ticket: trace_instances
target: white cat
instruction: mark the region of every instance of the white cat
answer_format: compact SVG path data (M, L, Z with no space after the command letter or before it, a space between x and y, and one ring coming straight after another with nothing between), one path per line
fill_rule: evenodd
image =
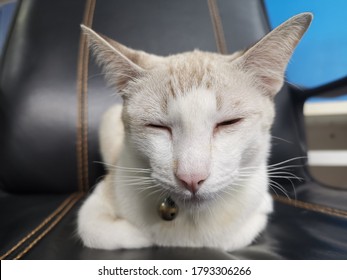
M99 63L103 66L108 81L116 88L123 99L123 107L115 106L105 114L101 127L101 152L109 172L81 207L78 216L78 234L87 247L107 249L137 248L155 245L164 246L217 247L230 251L249 245L266 226L268 214L272 212L272 199L268 192L267 162L270 146L270 130L274 117L274 97L281 87L286 66L294 49L310 24L313 16L309 13L303 13L290 19L274 30L248 50L229 55L196 51L161 57L130 49L97 33L86 27L82 26ZM161 202L168 207L172 219L159 211Z

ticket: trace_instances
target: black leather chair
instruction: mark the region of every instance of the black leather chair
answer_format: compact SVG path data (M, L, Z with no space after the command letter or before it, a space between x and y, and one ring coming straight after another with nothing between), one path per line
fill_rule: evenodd
M319 94L327 95L347 93L347 79L313 90L298 90L286 84L276 100L277 108L277 118L273 130L274 140L271 163L277 163L291 158L299 157L293 164L303 166L290 171L304 180L295 182L295 193L289 181L280 182L287 191L290 199L279 193L274 195L275 211L265 232L250 246L242 250L229 253L217 249L165 248L107 251L84 248L76 235L76 213L85 195L104 173L102 165L95 162L99 161L97 130L101 115L112 103L120 102L106 86L99 68L90 60L85 38L81 36L79 24L92 25L94 29L131 47L162 55L200 48L209 51L231 52L249 46L269 31L267 17L262 0L188 0L105 0L101 1L87 0L68 1L26 0L20 2L2 57L0 73L0 259L271 259L347 259L347 191L322 185L312 179L305 165L306 148L302 109L306 97Z

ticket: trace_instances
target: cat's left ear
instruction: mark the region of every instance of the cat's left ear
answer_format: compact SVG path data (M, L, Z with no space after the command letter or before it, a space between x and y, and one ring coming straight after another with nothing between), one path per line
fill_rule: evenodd
M285 22L268 34L252 47L245 52L242 56L235 60L240 68L248 74L252 75L255 80L255 84L262 89L266 95L274 96L279 91L283 84L285 70L292 54L295 48L311 23L313 17L311 13L302 13L291 18Z

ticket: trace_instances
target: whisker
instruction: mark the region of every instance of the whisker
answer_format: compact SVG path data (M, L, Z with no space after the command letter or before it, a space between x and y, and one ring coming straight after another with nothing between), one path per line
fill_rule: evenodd
M269 186L271 190L275 193L277 197L279 196L277 192L276 193L276 189L272 186L271 182L269 182Z
M152 177L148 176L125 176L119 175L121 176L116 175L115 177L114 175L114 179L129 180L137 179L138 180L155 180Z
M287 170L271 170L266 173L268 174L274 174L276 175L281 174L293 176L297 176L295 174Z
M122 177L131 178L129 177L138 178L151 178L151 175L150 174L146 175L148 174L137 174L139 175L135 174L114 174L118 177Z
M138 173L151 174L152 172L153 171L139 170L130 170L124 169L113 167L108 169L111 170L115 170L127 173Z
M169 193L166 189L162 189L162 191L159 195L157 199L157 201L158 203L162 201L163 199L169 195Z
M299 177L293 173L286 171L279 171L275 172L268 172L268 174L271 178L273 175L277 176L275 175L279 176L277 175L283 175L282 177L286 177L285 175L289 175L287 177L292 177L290 178L296 179L300 181L305 180L301 177Z
M272 168L271 166L268 170L269 171L284 170L286 170L290 168L296 168L304 166L302 165L288 165L286 166Z
M272 176L268 178L275 179L285 179L289 181L292 179L295 180L293 179L301 181L303 181L296 178L297 177L285 176Z
M160 187L160 184L158 184L150 186L146 187L138 188L136 189L140 191L137 193L141 193L146 191L151 190L158 188L159 185Z
M291 199L290 197L285 190L283 190L276 185L271 182L270 184L271 188L276 194L278 197L277 191L276 193L275 189L282 191L280 192L283 193L290 201Z
M157 186L150 186L152 187L144 188L140 188L138 189L139 193L138 191L139 194L144 192L147 191L153 191L151 190L156 189L159 187Z
M157 189L157 190L147 193L147 196L146 194L145 199L148 198L148 197L153 195L159 192L160 192L164 191L161 189Z
M268 166L268 167L272 167L284 164L288 162L290 162L296 160L303 159L307 159L307 156L302 156L300 157L296 157L280 162L275 164L269 165Z
M125 181L128 180L141 180L145 181L148 180L153 180L154 182L154 179L150 177L126 177L118 176L115 178L120 179Z
M141 185L145 186L155 183L155 181L129 181L131 182L127 181L112 181L112 183L117 184L115 185L120 184L127 186L143 186Z
M293 142L287 140L279 137L273 136L270 137L272 138L283 141L290 144L293 144Z
M149 184L154 183L152 182L133 182L125 185L130 186L137 186ZM113 182L116 183L118 182Z
M275 181L270 179L269 183L273 186L277 187L275 188L279 190L280 190L284 193L287 193L286 189L280 184L279 183Z
M138 172L146 172L150 173L153 171L149 168L144 168L128 167L124 167L111 164L99 161L94 161L94 163L102 164L108 167L112 167L112 168L126 171L131 172L131 171Z
M304 165L295 165L279 166L289 162L301 159L307 159L306 155L301 157L296 157L280 162L271 165L267 165L268 170L274 170L278 168L278 169L285 168L297 167L301 167ZM253 166L243 167L239 169L240 172L245 171L251 170L255 170L260 168L264 166L262 165L258 165L260 166Z

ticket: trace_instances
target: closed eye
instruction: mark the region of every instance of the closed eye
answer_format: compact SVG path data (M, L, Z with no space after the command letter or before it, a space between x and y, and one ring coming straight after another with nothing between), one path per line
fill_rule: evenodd
M147 127L158 130L165 130L169 132L171 135L171 128L167 126L158 124L147 124Z
M216 125L216 128L224 127L226 126L230 126L239 122L243 119L241 118L236 118L234 119L228 120L221 122Z

